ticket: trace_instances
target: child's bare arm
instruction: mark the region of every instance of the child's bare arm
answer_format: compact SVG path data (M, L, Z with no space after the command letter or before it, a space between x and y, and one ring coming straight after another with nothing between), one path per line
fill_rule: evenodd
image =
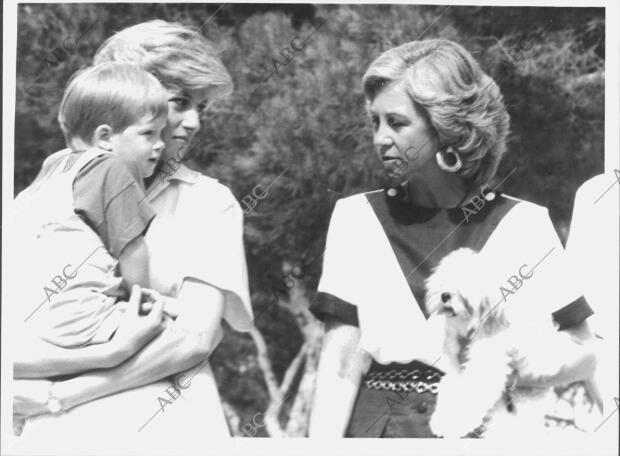
M143 236L138 236L133 240L124 248L119 257L120 272L129 289L136 285L147 288L150 286L149 281L149 261L148 250Z

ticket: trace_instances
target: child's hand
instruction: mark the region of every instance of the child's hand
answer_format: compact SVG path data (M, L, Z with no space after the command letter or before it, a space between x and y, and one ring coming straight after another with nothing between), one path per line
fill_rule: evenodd
M125 310L123 318L110 343L116 344L121 354L127 357L132 356L145 345L161 333L165 327L163 308L164 304L162 299L149 303L148 313L144 315L141 311L141 304L142 290L138 285L134 285L131 295L127 303L118 303L124 306Z
M139 315L148 315L151 311L154 305L158 301L163 301L163 296L154 290L146 288L142 288L141 291L139 307Z
M182 301L176 298L165 296L154 290L150 289L146 289L142 288L142 301L140 309L141 314L148 314L155 302L159 301L163 302L164 312L175 319L179 314Z

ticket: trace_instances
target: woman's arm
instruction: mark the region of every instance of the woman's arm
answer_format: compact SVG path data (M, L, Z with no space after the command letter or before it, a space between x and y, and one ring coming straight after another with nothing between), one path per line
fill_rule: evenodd
M118 365L130 356L129 350L124 350L116 344L110 343L99 344L75 349L67 349L49 343L34 336L32 337L24 337L17 343L20 347L19 358L14 361L14 379L37 379L78 373L88 370L100 368L108 368Z
M360 335L357 327L345 324L329 318L326 322L326 330L318 370L316 389L309 430L309 437L343 437L350 419L355 399L357 395L362 377L367 371L370 365L370 356L359 350L358 345Z
M162 303L155 305L150 313L145 316L139 316L139 310L141 290L137 287L132 289L132 293L127 303L118 303L119 306L126 305L126 310L120 325L113 338L110 342L72 349L63 348L52 344L26 332L20 332L21 339L18 343L19 349L14 361L14 378L43 378L61 375L73 374L93 369L114 367L133 355L162 331L164 327L162 323Z
M55 392L65 410L101 397L147 384L188 369L200 363L208 357L219 341L221 335L220 326L223 312L224 296L218 289L197 280L185 279L178 297L186 304L181 315L156 338L133 357L121 365L111 369L95 371L55 384Z

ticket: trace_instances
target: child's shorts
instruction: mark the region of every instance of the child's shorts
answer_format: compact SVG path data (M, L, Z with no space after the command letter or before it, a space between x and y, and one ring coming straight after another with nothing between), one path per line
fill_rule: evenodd
M82 289L74 289L57 296L53 308L41 308L33 319L32 329L37 336L57 346L68 348L75 348L109 341L120 324L121 318L124 313L124 306L117 305L118 297L108 296L99 292Z

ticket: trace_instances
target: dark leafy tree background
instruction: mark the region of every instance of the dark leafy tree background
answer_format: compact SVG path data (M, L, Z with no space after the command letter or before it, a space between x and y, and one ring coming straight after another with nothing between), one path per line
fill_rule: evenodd
M603 171L605 14L603 8L541 8L381 5L226 4L212 17L221 4L118 4L23 4L19 5L15 149L15 191L21 190L31 182L45 157L65 145L55 118L65 83L73 72L90 63L94 51L112 33L145 20L165 19L199 27L204 24L203 33L215 43L236 84L234 95L214 106L204 117L199 139L204 138L192 156L191 166L227 184L241 201L258 185L269 191L245 217L245 238L257 330L248 335L229 331L212 359L232 431L236 435L305 435L322 328L307 312L320 273L321 255L330 214L336 198L381 186L386 179L372 151L371 130L365 112L360 80L369 63L385 49L419 38L447 37L466 46L501 87L513 122L508 151L499 171L497 180L512 173L501 188L508 193L549 207L557 231L566 238L575 190L584 180ZM259 412L265 412L265 425L246 427Z

